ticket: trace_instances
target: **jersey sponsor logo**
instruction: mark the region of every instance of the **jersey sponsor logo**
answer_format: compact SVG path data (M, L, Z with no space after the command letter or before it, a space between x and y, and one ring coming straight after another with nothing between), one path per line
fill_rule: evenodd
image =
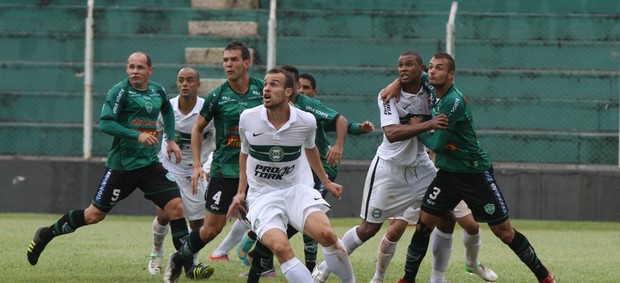
M116 98L115 103L113 109L112 109L115 114L117 113L119 107L120 101L124 93L124 91L122 88L117 95Z
M256 165L254 172L254 176L257 177L274 180L282 180L284 176L290 174L294 171L296 165L290 166L280 167L270 166Z
M153 120L147 119L135 119L131 121L130 124L134 126L148 126L155 127L157 126L157 122Z
M282 148L278 147L273 147L269 150L269 154L268 155L271 161L277 162L283 159L284 155L284 151Z
M384 103L383 106L383 114L386 115L392 115L392 112L391 107L389 103Z
M453 143L448 143L446 146L447 149L451 151L457 151L458 149L458 147Z
M144 133L149 135L157 137L155 136L157 136L157 132L154 130L138 129L133 129L139 131L140 133Z
M459 105L460 105L461 101L459 98L456 98L452 107L450 111L449 116L455 112Z
M226 147L233 147L240 148L241 142L239 137L235 136L229 136L226 141Z
M490 215L494 214L495 210L495 205L491 203L484 205L484 209L486 213Z

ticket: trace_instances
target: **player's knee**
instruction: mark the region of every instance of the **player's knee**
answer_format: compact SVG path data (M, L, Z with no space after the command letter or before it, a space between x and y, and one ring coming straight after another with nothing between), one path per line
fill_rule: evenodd
M419 219L416 225L416 232L420 232L422 236L426 237L430 237L430 235L432 232L434 227L428 226L423 222L420 220Z
M180 198L174 198L167 203L164 209L170 220L174 220L183 217L183 206L181 201Z
M326 228L319 231L317 232L319 233L314 233L316 241L322 245L322 246L326 247L335 245L338 240L338 238L334 231L330 228Z
M270 248L273 253L280 258L281 257L285 257L290 254L293 253L291 246L286 242L278 241L274 241L276 242L272 242L272 247Z
M371 238L375 236L378 231L380 230L381 226L380 224L376 224L365 222L364 222L356 229L357 235L364 242Z

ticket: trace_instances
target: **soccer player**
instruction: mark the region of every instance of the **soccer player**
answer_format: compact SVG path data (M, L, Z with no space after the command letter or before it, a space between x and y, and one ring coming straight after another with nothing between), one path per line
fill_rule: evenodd
M314 98L317 92L316 85L316 80L311 74L305 73L299 75L298 87L297 92L305 95L309 97Z
M343 235L342 241L349 255L379 231L384 221L391 217L402 215L407 208L418 208L427 187L435 176L436 170L424 147L415 136L429 130L444 128L448 125L448 119L444 114L429 120L430 112L427 102L430 94L429 86L422 83L423 67L421 56L417 52L405 51L398 57L398 69L402 92L401 98L397 103L394 98L384 104L379 93L378 100L382 128L384 132L383 141L378 148L375 156L369 168L365 184L360 215L362 219L361 224L352 228ZM313 272L314 282L325 282L332 270L322 261Z
M249 76L248 71L251 64L250 50L238 41L233 41L225 47L223 54L223 66L228 80L211 92L207 97L192 130L191 142L193 157L192 191L196 193L199 179L204 179L204 172L202 168L202 133L209 122L213 120L216 130L216 149L213 154L209 183L205 197L206 201L205 206L206 211L203 225L198 229L193 230L179 252L172 254L164 275L164 282L176 282L180 274L180 264L190 258L220 234L226 222L226 213L236 193L239 180L239 159L240 143L238 127L240 113L246 109L261 105L263 97L262 93L263 85L262 79Z
M198 96L198 89L201 85L199 74L194 68L182 68L178 73L176 83L179 95L169 100L174 112L177 145L181 150L182 159L178 164L175 158L167 159L167 143L162 143L159 159L164 167L173 175L181 193L184 210L184 215L187 220L191 230L198 228L203 224L206 185L205 181L199 180L198 190L197 194L192 194L191 178L193 171L191 144L191 132L194 124L204 103L204 99ZM157 215L152 223L153 235L153 245L148 266L149 273L153 275L161 274L162 259L164 252L163 243L169 229L169 220L165 212L157 207ZM200 160L207 160L209 155L215 148L215 129L211 121L203 131L202 155ZM163 122L161 115L158 121L158 131L162 129ZM198 257L194 257L194 264L199 266ZM168 139L164 132L163 138Z
M440 169L424 196L417 226L408 249L404 276L399 282L414 282L420 265L427 251L431 232L441 218L462 200L466 202L477 221L487 222L492 232L510 248L532 272L540 283L554 283L554 277L539 259L534 249L525 236L514 229L510 222L508 208L494 178L492 164L487 154L480 146L475 133L473 117L467 101L463 95L454 85L455 61L448 53L438 52L431 59L428 67L429 83L435 88L431 100L431 110L434 117L447 115L449 119L448 127L431 132L422 133L418 137L427 147L436 153L435 165Z
M181 162L181 151L175 141L174 113L163 85L149 80L154 69L149 55L143 52L134 52L128 58L126 66L127 79L118 83L109 90L101 114L99 125L102 131L114 137L106 164L106 169L99 186L90 205L85 209L69 211L49 227L40 227L36 231L27 253L28 261L35 266L45 246L55 237L71 233L82 226L95 224L103 220L116 204L128 196L138 187L143 193L145 197L167 213L173 235L172 240L176 249L182 247L181 239L187 235L188 231L178 188L173 176L160 163L157 154L159 150L156 134L158 116L160 112L164 122L164 131L167 136L167 154L169 159L172 153L176 161ZM208 268L195 269L191 259L179 263L191 274L201 274L209 272Z
M307 169L307 162L319 178L325 189L333 193L335 197L340 198L342 186L330 181L321 163L318 150L315 144L316 121L313 115L298 109L289 104L289 98L295 94L294 79L290 73L281 69L271 69L265 77L264 97L263 105L249 110L241 114L240 123L240 133L242 144L240 159L241 172L238 192L228 212L229 217L236 212L246 198L246 186L250 187L247 193L248 212L247 217L261 242L275 254L281 264L282 273L289 282L312 282L310 271L295 257L287 236L287 225L315 239L322 245L326 260L343 282L355 282L351 264L342 244L332 229L325 212L330 207L318 191L309 185L310 175ZM302 146L307 159L302 153Z

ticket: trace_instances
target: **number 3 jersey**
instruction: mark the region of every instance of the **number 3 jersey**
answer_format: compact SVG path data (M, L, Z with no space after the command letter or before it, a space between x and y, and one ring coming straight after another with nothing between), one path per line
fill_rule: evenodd
M313 179L308 162L303 153L305 148L315 148L316 121L313 115L293 107L289 105L290 113L289 120L278 130L268 121L266 108L262 105L242 112L239 125L241 141L241 152L248 155L246 166L247 179L249 187L248 199L252 199L262 192L286 189L301 184L311 184Z

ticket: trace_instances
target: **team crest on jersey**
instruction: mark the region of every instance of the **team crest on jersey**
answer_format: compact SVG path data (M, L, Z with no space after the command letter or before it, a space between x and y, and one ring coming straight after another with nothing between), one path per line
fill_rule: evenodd
M382 213L382 211L380 209L376 208L374 209L373 210L371 214L374 218L378 218L381 217Z
M272 147L269 151L269 157L271 161L277 162L283 159L284 155L284 151L282 148L278 147Z
M147 102L145 105L145 107L148 113L152 113L151 112L153 109L153 104L151 102Z
M170 173L169 172L166 174L166 178L171 181L174 182L175 182L175 180L174 176Z
M484 206L484 209L487 214L491 215L495 212L495 208L494 204L489 203Z

